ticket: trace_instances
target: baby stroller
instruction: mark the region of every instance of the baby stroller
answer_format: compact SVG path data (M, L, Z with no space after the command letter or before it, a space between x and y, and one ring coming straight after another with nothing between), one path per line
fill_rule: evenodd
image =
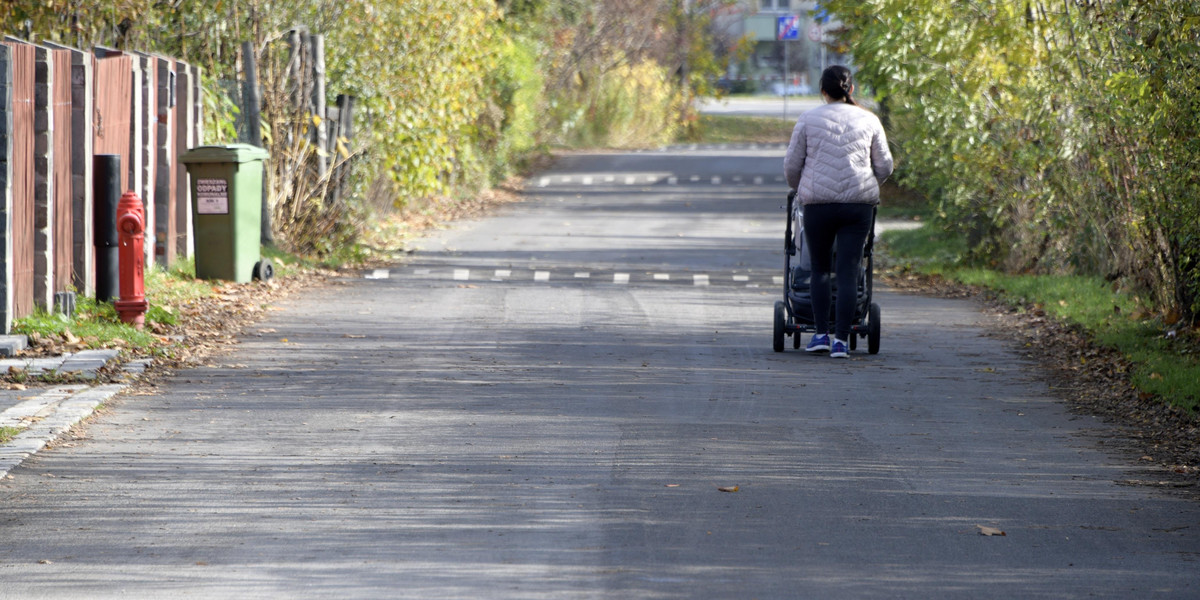
M803 235L802 214L795 205L795 190L788 194L787 209L788 220L785 237L784 299L775 303L773 346L774 352L783 352L785 345L785 336L793 336L793 349L801 348L801 333L816 333L811 301L810 283L811 279L811 262ZM849 342L850 350L856 349L858 337L867 337L869 354L879 353L881 307L873 302L873 250L874 234L867 237L864 249L863 261L857 284L857 298ZM836 277L831 283L833 292L829 318L833 322L837 294L842 292L837 289ZM793 264L792 257L798 257L797 264ZM872 232L874 229L874 213L872 219Z

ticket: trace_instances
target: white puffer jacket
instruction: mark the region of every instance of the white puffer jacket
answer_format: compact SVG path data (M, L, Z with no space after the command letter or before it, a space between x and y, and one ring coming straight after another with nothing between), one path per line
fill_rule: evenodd
M879 203L879 186L893 171L893 161L881 122L873 113L861 107L841 102L833 102L807 111L800 116L794 129L784 162L785 174L789 187L798 191L797 198L801 204L836 203Z

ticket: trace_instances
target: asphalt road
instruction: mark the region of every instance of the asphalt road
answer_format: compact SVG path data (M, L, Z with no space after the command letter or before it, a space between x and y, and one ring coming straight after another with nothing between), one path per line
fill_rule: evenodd
M780 148L567 156L550 172L529 182L529 201L434 234L410 261L291 299L213 366L178 373L154 396L131 396L90 424L87 439L39 453L0 483L0 598L1081 598L1194 598L1199 595L1200 505L1126 480L1146 478L1133 457L1102 451L1105 425L1066 410L1034 367L988 333L975 304L883 292L883 352L844 360L771 350L772 309L782 262Z

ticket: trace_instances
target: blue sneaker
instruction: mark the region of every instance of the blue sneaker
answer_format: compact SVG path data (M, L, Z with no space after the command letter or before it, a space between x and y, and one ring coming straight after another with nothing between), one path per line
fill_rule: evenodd
M835 338L832 344L830 356L834 358L849 358L849 353L847 343L839 339Z
M819 334L813 336L806 348L806 352L825 352L829 351L831 347L830 342L830 337L826 334Z

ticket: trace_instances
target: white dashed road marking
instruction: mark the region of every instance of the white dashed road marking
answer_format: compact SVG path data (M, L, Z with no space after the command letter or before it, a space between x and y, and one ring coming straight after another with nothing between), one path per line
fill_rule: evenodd
M734 273L717 275L688 273L650 272L634 274L626 272L611 272L611 283L619 285L627 285L635 283L648 283L669 284L673 282L686 282L690 278L693 286L707 286L731 283L750 288L760 288L783 285L785 281L785 276L748 273ZM592 272L548 269L535 270L531 269L482 268L475 269L474 278L497 282L549 282L555 279L557 273L558 281L577 280L596 280ZM472 269L446 267L441 269L429 268L413 268L412 275L443 279L448 276L458 282L472 281ZM388 279L393 277L388 269L375 269L363 273L363 279ZM600 275L607 282L608 273L604 273Z

